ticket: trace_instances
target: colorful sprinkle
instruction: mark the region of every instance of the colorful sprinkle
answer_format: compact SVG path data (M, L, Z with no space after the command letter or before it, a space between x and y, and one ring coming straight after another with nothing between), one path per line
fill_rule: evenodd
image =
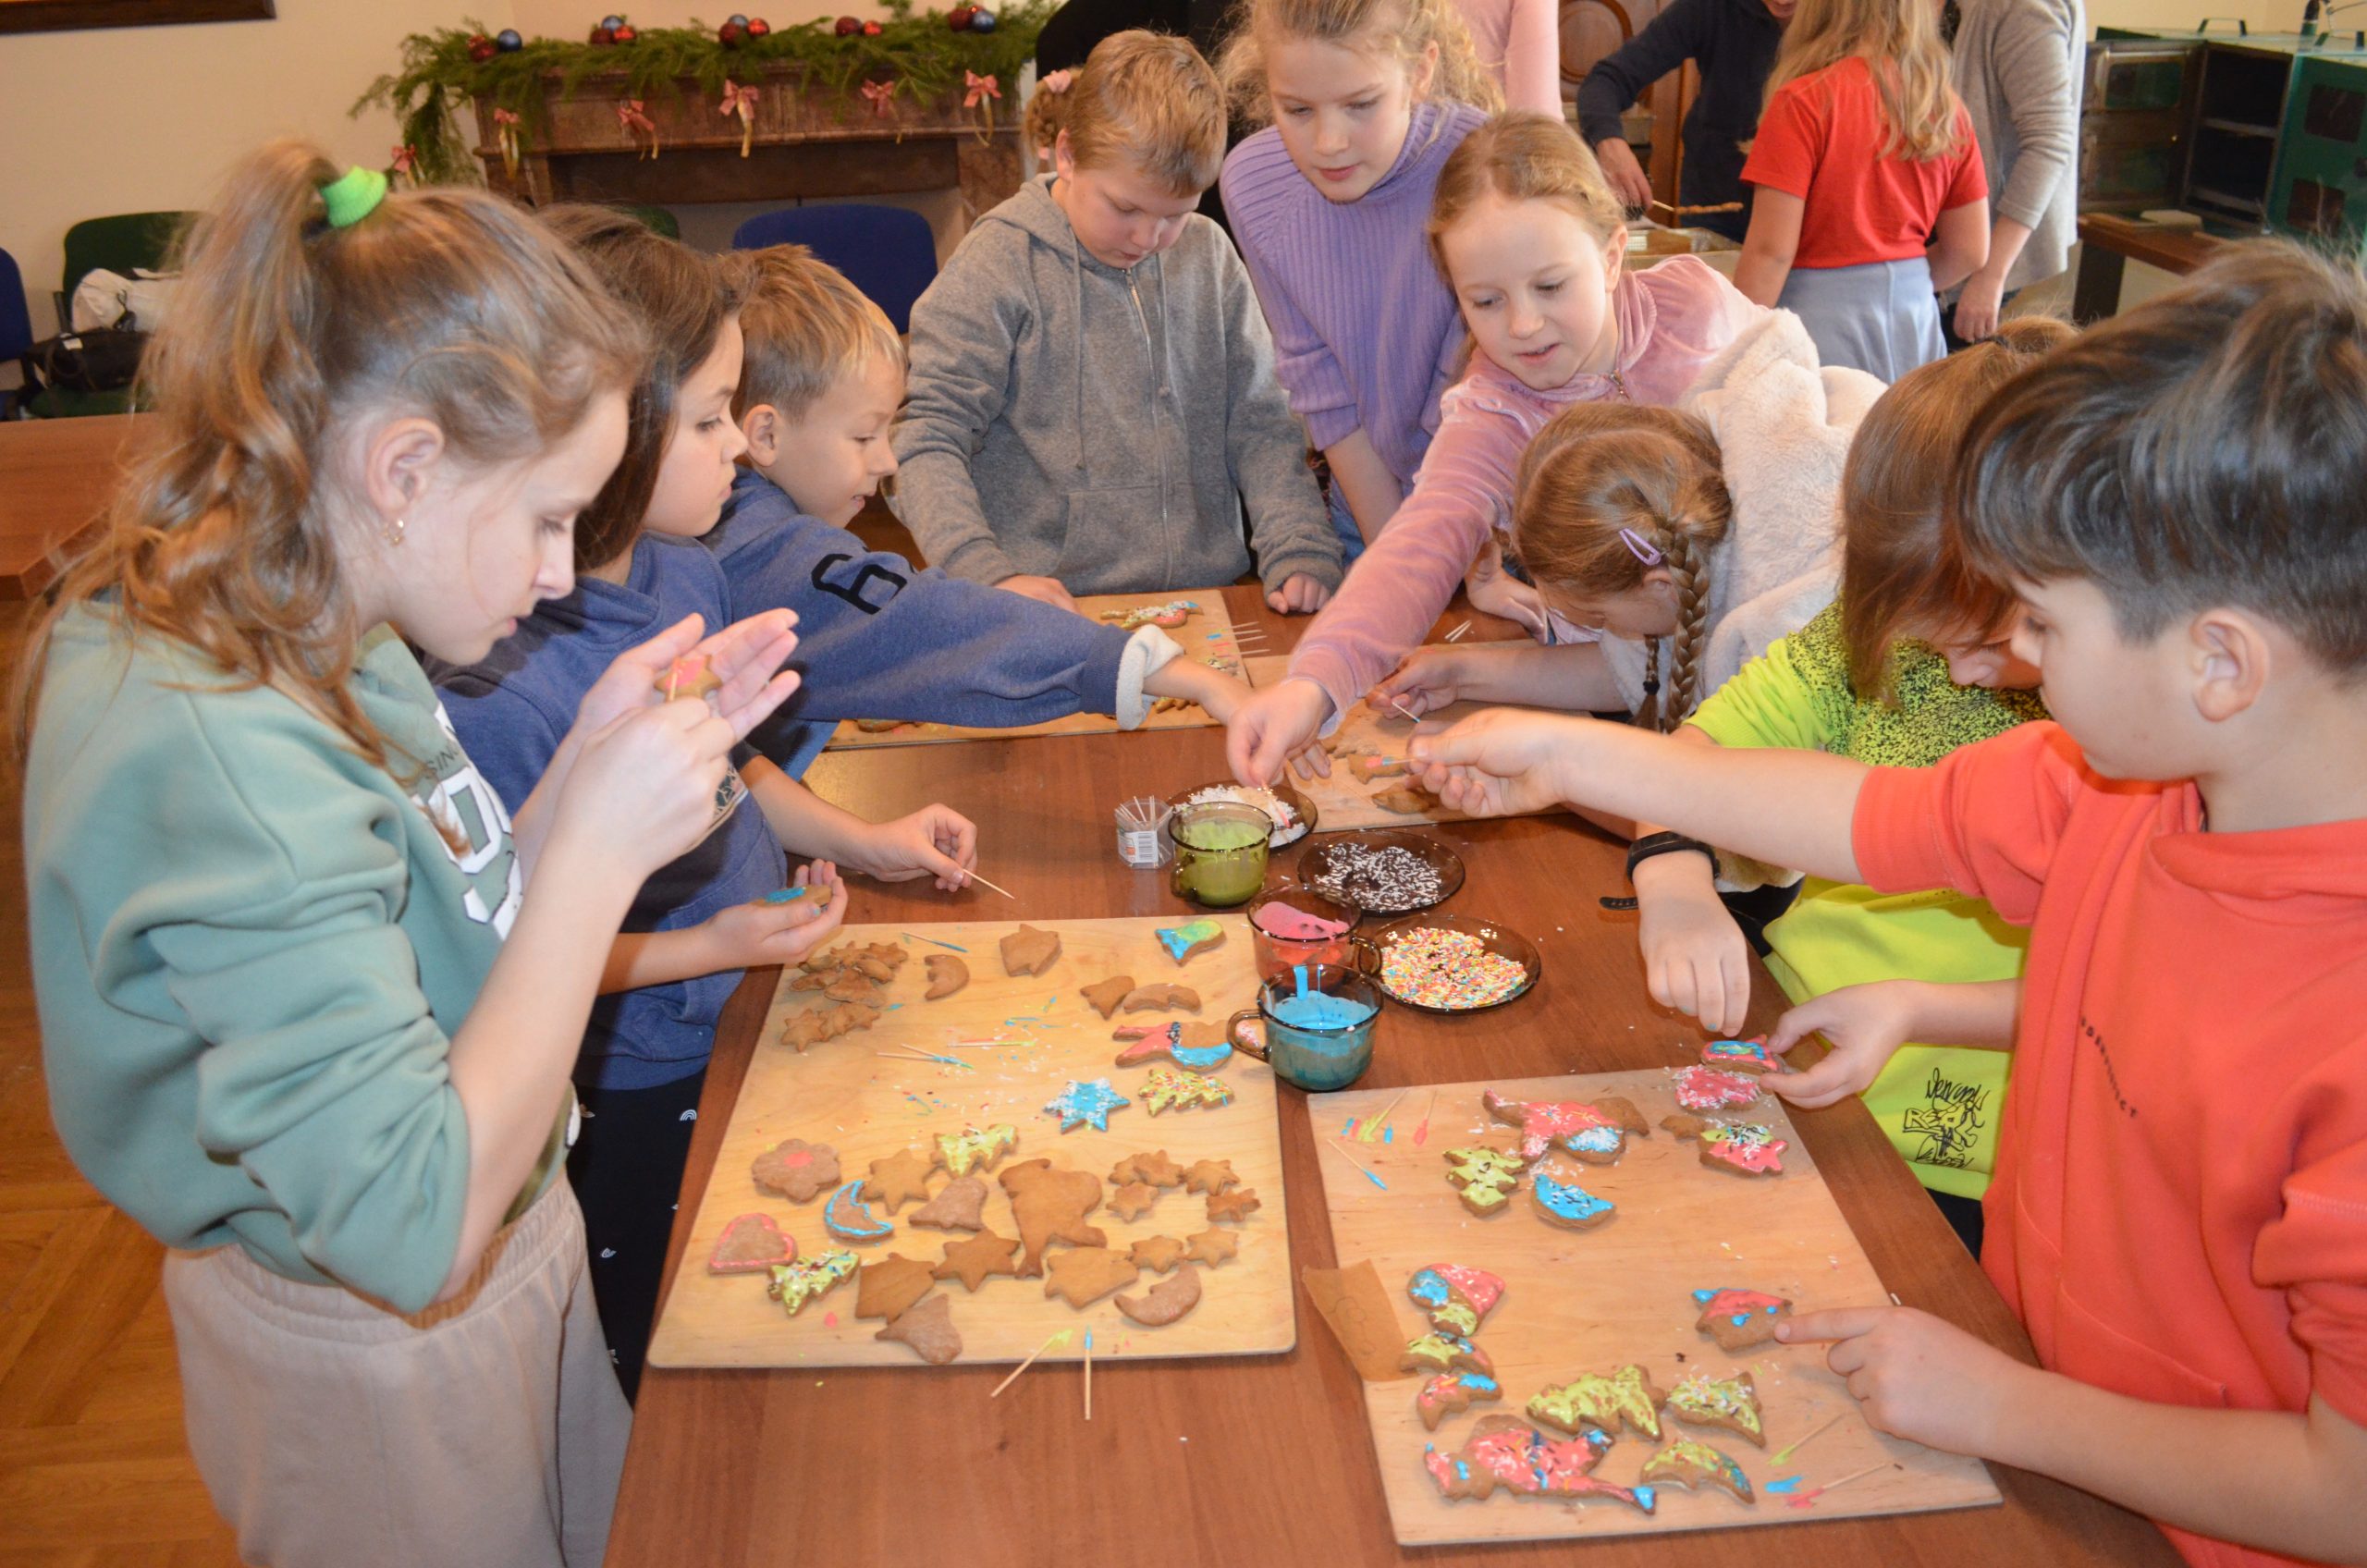
M1494 1005L1518 993L1528 982L1527 968L1515 960L1489 951L1481 939L1462 932L1434 928L1413 931L1391 944L1384 957L1380 980L1384 988L1404 1002L1441 1011L1467 1011Z

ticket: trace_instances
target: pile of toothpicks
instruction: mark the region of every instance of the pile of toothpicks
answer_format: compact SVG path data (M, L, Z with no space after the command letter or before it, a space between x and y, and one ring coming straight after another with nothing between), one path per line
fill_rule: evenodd
M1138 868L1153 868L1164 863L1171 853L1160 832L1170 812L1163 802L1153 797L1134 797L1120 804L1115 811L1118 853L1127 865Z

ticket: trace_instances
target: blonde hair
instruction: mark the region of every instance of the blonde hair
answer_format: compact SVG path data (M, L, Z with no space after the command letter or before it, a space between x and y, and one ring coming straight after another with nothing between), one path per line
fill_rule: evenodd
M1894 701L1895 652L1900 640L1954 627L1986 634L2005 623L2015 601L2004 584L1967 569L1954 552L1944 548L1944 507L1960 440L1974 414L1998 387L2077 335L2066 323L2028 316L2005 322L1994 336L1907 374L1873 404L1854 435L1846 459L1840 501L1845 533L1843 576L1838 596L1851 685L1858 695Z
M782 244L746 253L741 262L745 273L741 317L745 347L742 375L732 407L736 418L760 404L772 406L788 419L802 419L816 401L840 383L881 361L905 365L904 345L884 312L840 273L801 245Z
M1948 50L1939 36L1937 8L1927 0L1802 0L1787 27L1766 87L1765 104L1785 84L1858 55L1864 58L1879 94L1886 130L1879 156L1926 161L1957 153L1965 143L1959 100L1951 86Z
M1571 407L1547 423L1528 446L1516 476L1514 502L1515 556L1542 594L1590 598L1627 592L1640 586L1650 565L1637 550L1656 551L1673 581L1679 614L1666 690L1648 696L1638 718L1663 732L1673 730L1699 702L1700 652L1707 612L1709 550L1729 535L1733 508L1714 436L1700 420L1664 407L1620 403L1587 403ZM1659 676L1659 639L1653 639L1650 692Z
M1559 119L1531 110L1501 113L1472 130L1441 165L1428 226L1428 237L1440 272L1451 279L1441 241L1468 211L1490 194L1511 201L1540 200L1556 202L1579 219L1598 239L1607 241L1625 222L1625 207L1606 181L1593 154L1573 129Z
M1134 29L1106 37L1071 75L1064 92L1040 86L1028 101L1024 129L1031 146L1050 147L1063 131L1077 168L1129 165L1178 197L1197 196L1217 181L1225 151L1226 126L1223 95L1208 60L1186 40Z
M72 568L30 633L17 673L11 713L20 751L29 737L40 674L58 619L80 604L100 606L120 632L155 631L191 645L241 685L281 688L342 734L372 765L393 769L387 743L349 688L362 632L337 545L355 507L337 471L337 453L358 423L404 413L432 420L456 460L481 469L528 459L570 435L600 397L630 386L647 353L645 338L569 249L511 203L480 191L444 187L393 193L350 227L329 227L320 190L342 172L312 145L282 140L244 160L183 243L176 309L145 352L141 382L156 435L114 504L102 540Z
M1320 41L1371 57L1389 56L1414 80L1427 54L1435 46L1438 63L1425 96L1495 113L1504 103L1500 80L1480 62L1454 0L1236 0L1230 16L1226 39L1219 50L1217 68L1235 115L1247 124L1261 125L1273 118L1264 48L1269 39Z

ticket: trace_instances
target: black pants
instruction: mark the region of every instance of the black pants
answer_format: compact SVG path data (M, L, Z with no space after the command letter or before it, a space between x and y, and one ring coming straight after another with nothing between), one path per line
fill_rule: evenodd
M704 1080L704 1070L683 1079L643 1090L578 1089L584 1121L568 1163L570 1179L584 1214L589 1265L600 1317L621 1387L629 1401L634 1399L656 1313L663 1268Z
M1983 1210L1981 1201L1926 1188L1928 1194L1975 1259L1979 1259L1983 1233Z

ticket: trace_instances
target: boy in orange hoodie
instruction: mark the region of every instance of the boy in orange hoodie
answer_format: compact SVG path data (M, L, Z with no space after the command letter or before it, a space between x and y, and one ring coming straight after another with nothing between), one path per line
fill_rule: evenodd
M1971 566L2012 583L2024 611L2014 650L2040 668L2054 723L2032 723L1921 770L1877 768L1819 753L1687 748L1627 727L1502 711L1414 742L1447 803L1485 815L1556 801L1663 822L1751 857L1895 891L1952 886L2033 929L2017 1021L2011 987L1870 987L1810 1023L1837 1042L1823 1064L1772 1087L1816 1102L1870 1076L1903 1038L2010 1042L2017 1056L1987 1210L1983 1267L2027 1326L2043 1369L2030 1367L1928 1313L1882 1305L1803 1314L1779 1331L1790 1342L1821 1341L1875 1425L1905 1438L2046 1474L2149 1514L2193 1564L2367 1561L2367 283L2349 266L2264 243L2212 264L2178 290L2103 325L2006 384L1973 420L1957 468L1951 540Z

